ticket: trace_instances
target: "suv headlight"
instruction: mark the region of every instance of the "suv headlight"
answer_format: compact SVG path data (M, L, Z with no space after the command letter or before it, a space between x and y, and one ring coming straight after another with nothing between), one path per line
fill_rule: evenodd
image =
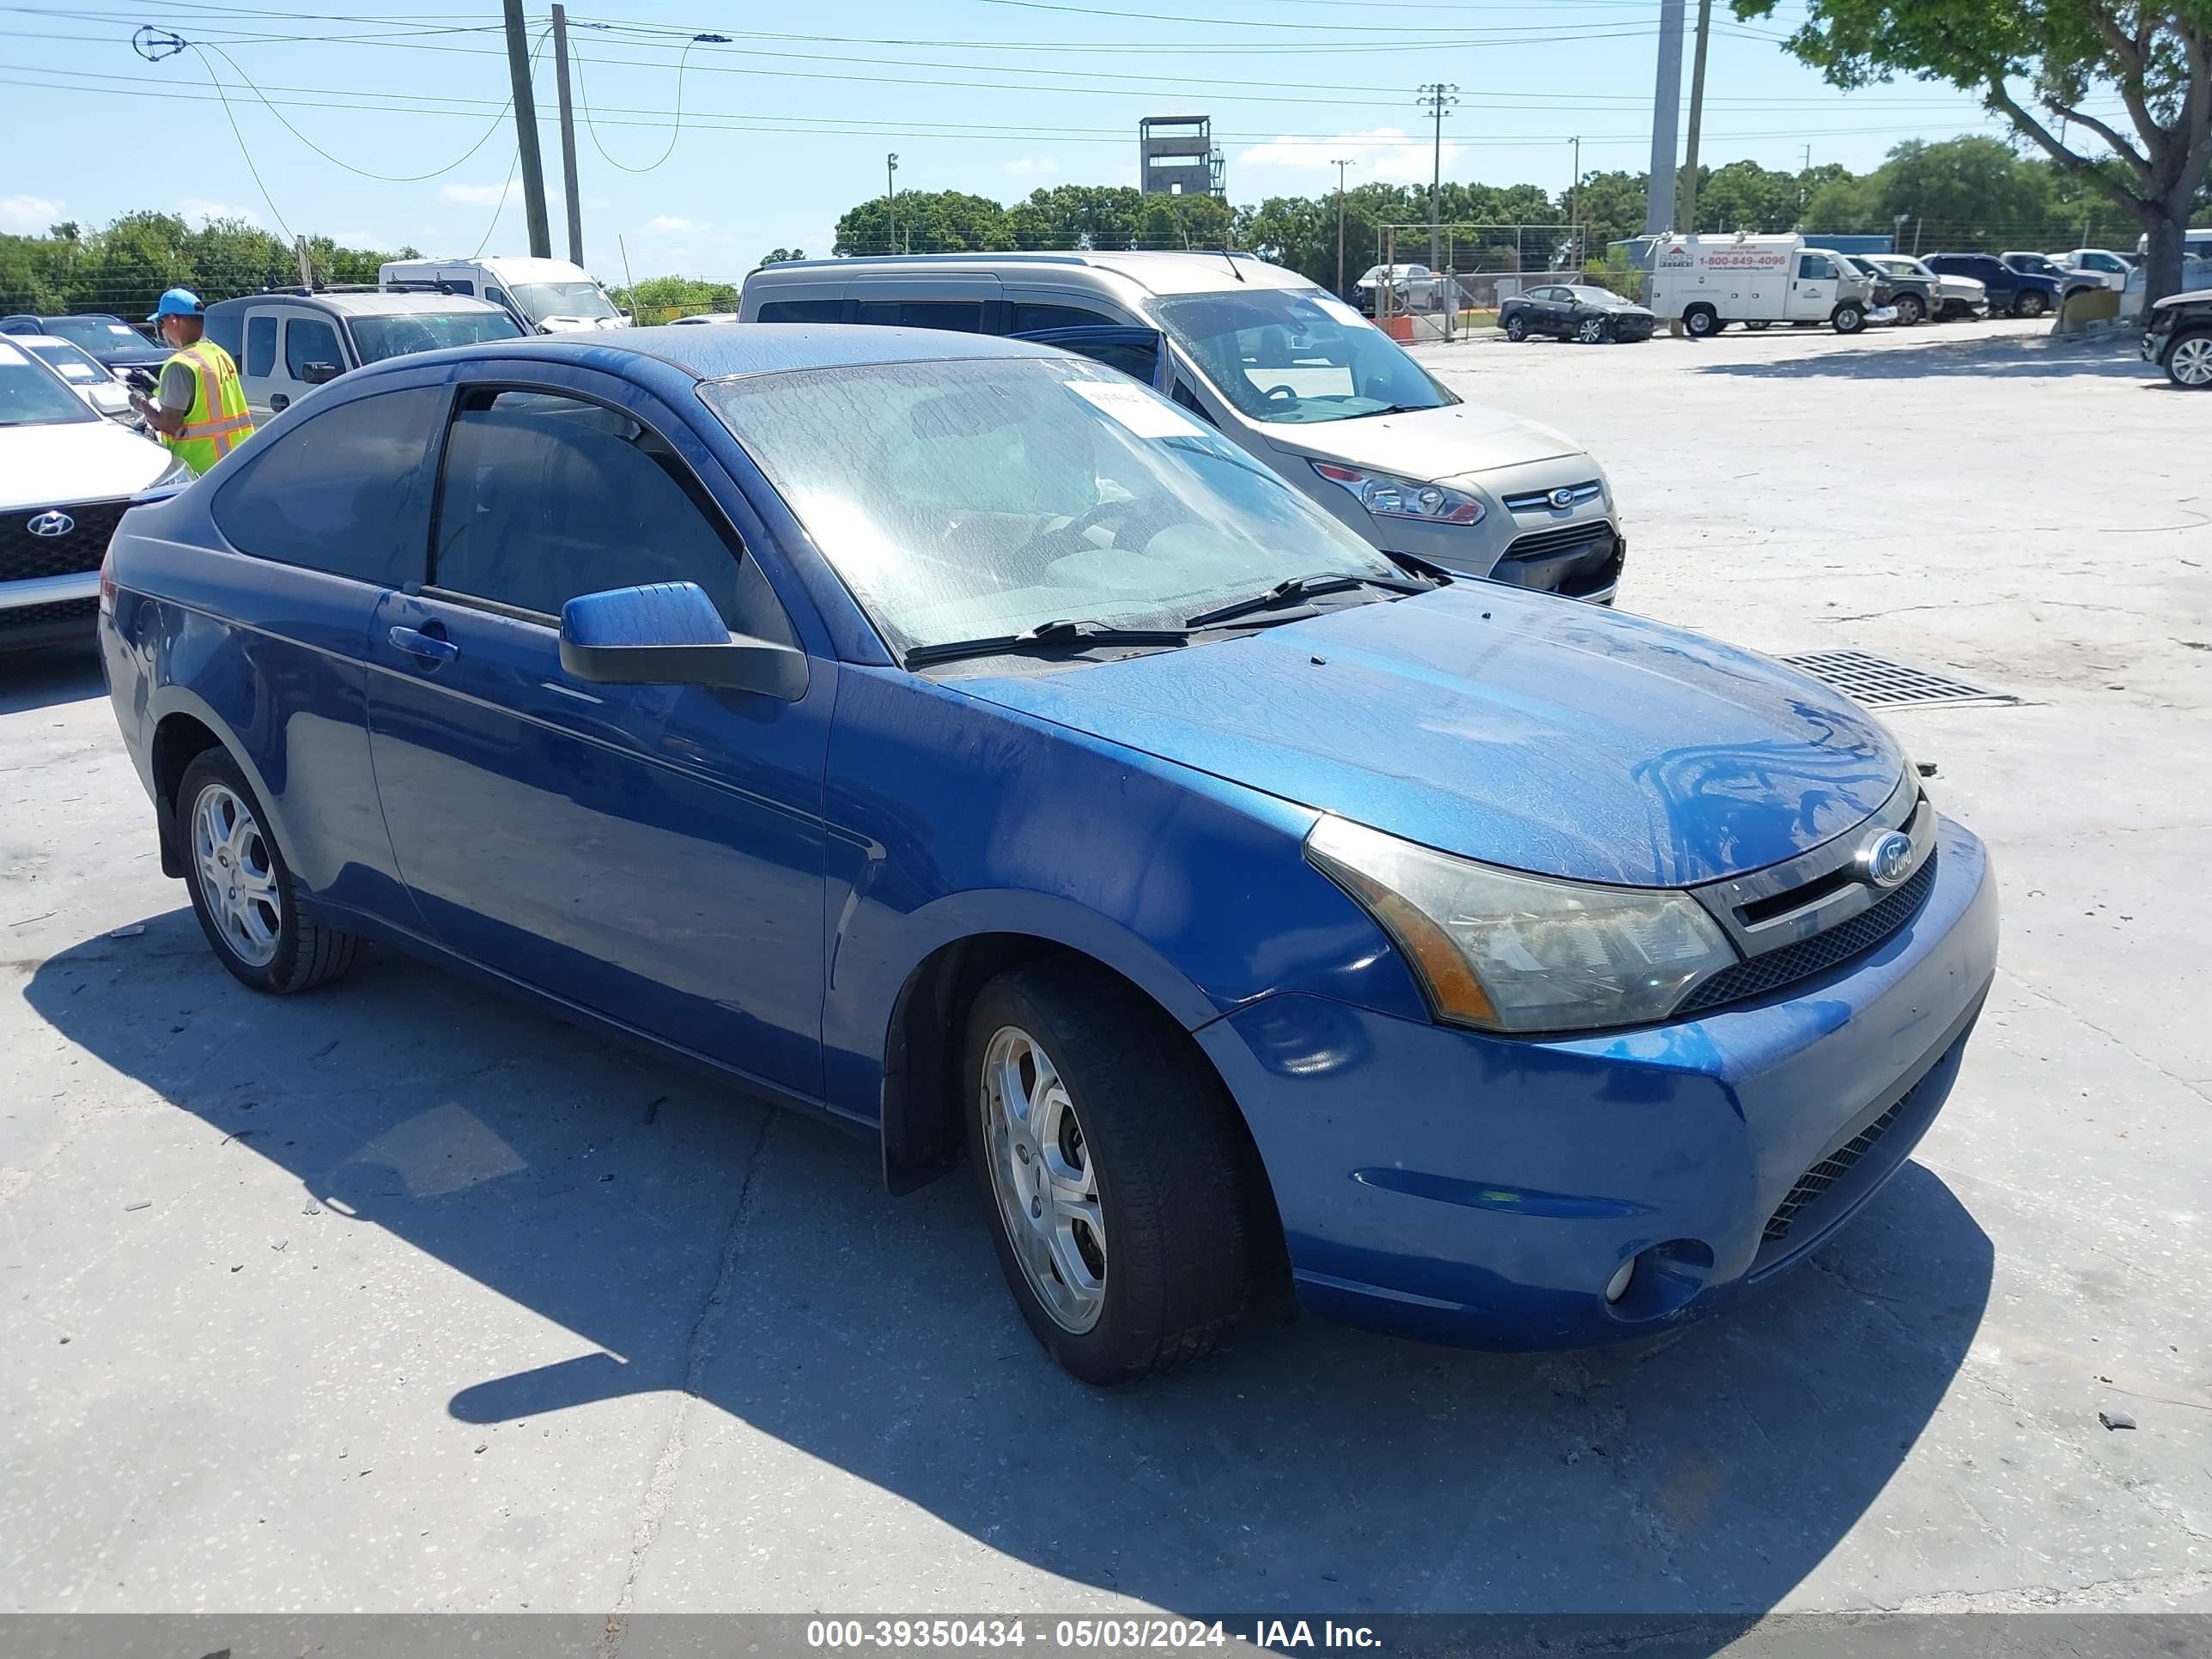
M1480 497L1434 483L1425 483L1355 469L1340 464L1315 459L1311 464L1320 476L1352 493L1371 515L1467 526L1480 522L1486 509Z
M1446 854L1334 816L1323 816L1306 838L1305 856L1366 908L1406 955L1439 1021L1516 1034L1585 1030L1648 1024L1665 1018L1695 984L1738 960L1720 927L1693 897L1677 890L1590 885L1507 872Z

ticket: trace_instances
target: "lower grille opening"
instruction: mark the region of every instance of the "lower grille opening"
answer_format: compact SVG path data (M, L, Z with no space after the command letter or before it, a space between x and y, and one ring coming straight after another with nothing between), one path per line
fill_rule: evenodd
M96 597L0 609L0 638L11 629L58 623L81 619L89 624L96 616L99 601Z
M1788 1239L1794 1220L1805 1207L1820 1197L1857 1164L1901 1115L1911 1097L1910 1091L1854 1137L1812 1166L1798 1180L1765 1224L1761 1243L1771 1243Z

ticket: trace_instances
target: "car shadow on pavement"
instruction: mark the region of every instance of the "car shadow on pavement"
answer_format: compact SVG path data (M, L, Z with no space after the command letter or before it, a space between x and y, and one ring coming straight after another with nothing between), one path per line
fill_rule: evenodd
M2166 384L2160 370L2139 359L2136 336L2130 333L2124 344L2112 340L1961 339L1910 349L1894 347L1834 350L1773 361L1722 362L1698 365L1698 374L1763 379L1843 378L1862 380L1934 378L1953 376L1992 379L2088 376L2142 380L2148 383Z
M98 661L89 644L82 646L58 645L0 656L0 715L27 712L103 696L104 690Z
M185 909L151 918L143 938L93 938L42 963L24 994L70 1042L206 1122L206 1157L261 1156L299 1182L282 1200L297 1249L372 1229L576 1335L574 1358L519 1369L495 1343L442 1358L460 1388L422 1407L475 1425L538 1419L647 1392L682 1393L782 1445L695 1426L670 1504L773 1517L774 1548L842 1562L848 1582L928 1587L944 1582L910 1555L915 1534L830 1471L905 1499L999 1555L1175 1612L1692 1613L1721 1617L1711 1643L1774 1607L1839 1546L1899 1473L1968 1353L1991 1285L1992 1245L1943 1182L1913 1164L1811 1265L1726 1315L1638 1347L1530 1358L1435 1349L1301 1320L1256 1322L1224 1358L1139 1388L1101 1394L1060 1374L1022 1326L999 1274L965 1170L901 1201L882 1194L873 1145L768 1108L392 954L375 952L350 981L283 1002L255 998L222 973ZM333 1369L382 1361L336 1306L322 1350ZM303 1318L333 1286L301 1282L283 1316Z

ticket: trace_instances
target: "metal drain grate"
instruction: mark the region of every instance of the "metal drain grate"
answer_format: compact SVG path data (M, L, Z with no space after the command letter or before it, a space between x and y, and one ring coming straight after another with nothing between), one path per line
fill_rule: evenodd
M1867 705L2015 702L2014 697L1982 690L1948 677L1855 651L1832 651L1780 658L1781 661Z

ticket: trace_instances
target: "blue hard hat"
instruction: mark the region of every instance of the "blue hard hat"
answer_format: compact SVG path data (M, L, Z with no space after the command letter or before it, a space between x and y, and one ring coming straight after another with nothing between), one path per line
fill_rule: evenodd
M160 297L155 312L145 320L151 323L170 316L199 316L204 314L204 307L197 295L186 289L179 287L167 289Z

